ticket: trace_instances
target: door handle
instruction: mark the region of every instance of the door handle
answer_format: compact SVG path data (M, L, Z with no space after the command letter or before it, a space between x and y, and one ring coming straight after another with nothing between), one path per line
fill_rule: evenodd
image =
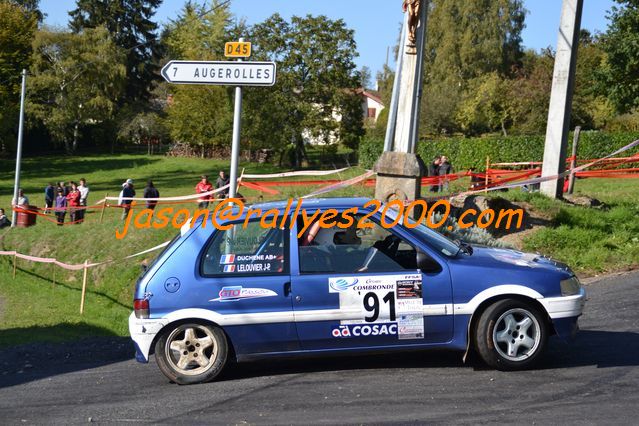
M288 297L291 293L292 289L291 286L291 282L285 282L283 288L285 298L286 297Z

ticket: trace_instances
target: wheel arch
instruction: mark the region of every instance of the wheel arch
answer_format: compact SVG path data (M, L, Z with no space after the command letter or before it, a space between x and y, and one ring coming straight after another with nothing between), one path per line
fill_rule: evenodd
M552 321L545 307L536 298L517 293L505 293L495 295L480 302L476 309L472 312L470 320L468 322L466 337L467 344L465 353L463 359L465 362L472 348L471 342L473 341L475 330L475 326L482 313L490 306L499 301L508 299L519 300L530 304L534 306L545 315L544 325L551 336L555 332Z

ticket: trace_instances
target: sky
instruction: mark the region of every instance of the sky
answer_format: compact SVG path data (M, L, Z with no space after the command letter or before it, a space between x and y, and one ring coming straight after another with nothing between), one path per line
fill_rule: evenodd
M367 66L375 73L382 69L387 57L388 48L395 44L402 16L400 0L232 0L231 9L237 18L245 18L248 24L259 23L277 11L286 19L294 15L322 14L334 19L342 18L350 28L355 29L355 38L360 56L356 60L358 67ZM556 46L562 0L524 0L525 7L528 11L526 19L526 27L522 35L525 48L539 49ZM604 32L608 24L606 14L613 4L613 0L585 0L582 22L582 28L595 32ZM75 0L40 0L40 7L46 15L45 23L49 25L66 26L68 21L68 11L75 7ZM186 0L165 0L156 15L157 22L166 23L175 18ZM393 57L388 64L394 66Z

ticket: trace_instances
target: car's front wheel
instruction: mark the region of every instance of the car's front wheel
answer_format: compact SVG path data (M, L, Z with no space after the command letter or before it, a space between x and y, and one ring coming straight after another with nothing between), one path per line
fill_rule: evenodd
M547 339L547 331L546 316L535 306L530 303L514 299L505 299L492 304L481 314L474 331L475 348L485 363L494 368L501 370L518 370L531 367L539 358L544 351Z
M208 324L192 323L184 323L174 326L170 326L163 330L156 343L155 348L156 361L160 369L170 380L181 385L207 382L213 380L222 370L227 362L228 352L228 346L225 334L220 328Z

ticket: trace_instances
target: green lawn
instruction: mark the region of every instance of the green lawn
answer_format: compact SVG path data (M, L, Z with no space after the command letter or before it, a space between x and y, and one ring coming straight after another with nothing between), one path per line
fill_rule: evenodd
M140 262L152 260L154 253L138 258L90 269L85 312L81 317L79 312L82 272L69 272L55 267L55 284L53 280L54 268L50 265L36 264L18 260L16 279L12 278L13 258L0 257L0 347L34 341L55 341L73 339L89 335L127 335L127 318L131 310L133 285L140 272ZM596 197L610 205L610 209L601 211L570 206L535 195L523 194L515 189L505 195L515 200L528 200L538 208L551 212L554 219L552 227L542 229L524 241L526 248L551 255L570 264L582 273L613 271L637 265L639 258L639 186L635 180L592 180L577 182L577 191ZM127 155L76 157L29 158L23 162L22 185L33 204L43 206L43 188L48 181L87 179L91 190L90 203L102 198L107 192L114 196L119 192L121 183L128 178L135 179L140 191L147 179L152 178L163 196L191 194L200 174L206 173L213 177L221 169L228 169L228 162L215 160L171 158L159 156ZM107 209L103 223L99 223L100 210L88 212L85 224L60 227L39 218L35 228L0 230L0 250L14 250L35 256L54 257L68 263L115 260L168 240L177 232L171 228L160 230L131 230L124 240L115 239L115 227L121 227L120 212L115 209ZM0 207L9 208L13 182L13 161L0 160ZM306 194L318 186L295 186L282 188L280 193L263 199L282 199ZM360 185L328 194L328 196L373 196L373 188ZM247 173L268 173L282 171L271 165L243 164ZM354 168L345 173L327 177L345 179L361 174L364 169ZM241 192L250 201L257 201L260 193L242 187ZM464 189L468 183L465 179L452 189Z
M82 272L71 272L55 267L55 283L53 283L54 266L18 260L16 279L12 278L13 258L0 256L0 346L35 341L57 341L97 334L125 335L127 331L127 318L131 310L133 286L140 271L140 262L152 260L154 253L142 257L90 269L85 314L79 315ZM28 158L23 161L22 185L32 204L43 206L43 190L48 182L76 180L85 176L91 189L89 205L106 195L117 196L123 181L128 178L135 179L140 197L146 179L152 179L163 196L185 195L192 193L200 175L205 173L214 179L220 169L228 170L230 164L226 161L134 155ZM88 210L85 224L60 227L39 218L36 226L24 229L7 229L0 231L0 250L16 250L22 253L42 257L54 257L63 262L80 264L87 260L91 262L119 259L169 240L177 231L170 227L162 230L138 230L131 228L124 240L115 239L115 228L121 229L120 210L107 208L102 224L99 210ZM9 211L12 194L14 161L0 159L0 206ZM264 200L303 196L319 186L285 186L279 195L263 195ZM330 196L373 196L373 189L359 186L334 192ZM249 173L270 173L283 171L272 165L240 164ZM260 201L260 192L242 187L241 192L251 202ZM356 168L344 173L326 177L345 179L361 174L364 170ZM186 207L193 209L196 203L187 203ZM309 180L318 178L311 176L302 179Z

